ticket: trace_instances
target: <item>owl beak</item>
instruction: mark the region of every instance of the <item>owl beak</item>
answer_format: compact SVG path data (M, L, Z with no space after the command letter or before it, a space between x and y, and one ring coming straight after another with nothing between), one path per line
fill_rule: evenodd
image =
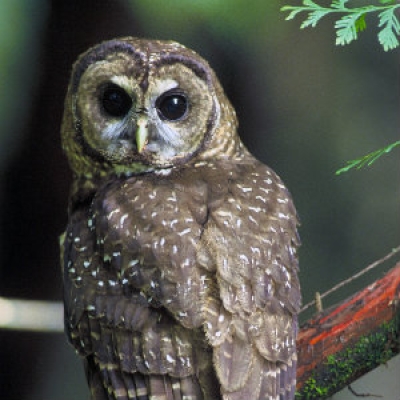
M136 144L138 153L142 153L142 152L146 145L148 141L148 122L146 117L140 117L137 122L136 139Z

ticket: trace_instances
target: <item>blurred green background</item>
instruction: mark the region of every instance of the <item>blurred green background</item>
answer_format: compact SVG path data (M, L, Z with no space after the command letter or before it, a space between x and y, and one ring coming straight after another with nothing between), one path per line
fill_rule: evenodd
M59 127L71 65L79 54L95 43L114 37L127 35L176 40L197 51L211 63L239 115L241 137L251 151L280 175L292 192L302 223L300 232L303 244L300 254L301 275L304 303L312 299L316 290L323 292L385 254L399 244L399 153L397 149L370 168L337 176L333 173L346 162L398 140L398 52L384 53L376 39L375 18L367 19L368 28L354 44L346 47L334 47L333 21L327 18L315 29L299 31L300 20L286 22L279 8L289 2L282 1L204 0L98 1L2 0L0 6L0 295L28 299L61 300L62 289L58 250L58 236L65 227L70 172L60 148ZM83 369L63 335L0 331L0 396L7 399L56 400L88 398ZM335 303L373 281L395 263L389 261L386 266L353 283L327 300L325 306Z

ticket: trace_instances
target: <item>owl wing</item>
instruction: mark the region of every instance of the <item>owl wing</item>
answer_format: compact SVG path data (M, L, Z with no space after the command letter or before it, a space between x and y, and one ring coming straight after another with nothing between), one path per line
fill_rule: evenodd
M200 239L202 227L198 220L204 220L206 216L204 183L191 192L173 180L140 177L114 182L99 189L93 199L87 199L71 213L63 244L65 325L70 342L85 359L87 375L93 400L114 399L120 400L157 398L161 400L204 399L219 399L219 385L212 367L212 351L205 339L200 302L211 273L198 271L196 257L196 244Z
M206 333L214 353L213 359L225 400L254 399L275 399L286 400L294 398L296 371L296 356L297 314L300 303L300 291L297 273L298 265L296 250L299 244L297 233L297 216L289 193L277 175L264 165L253 161L249 163L244 162L226 167L227 192L221 190L223 183L210 188L209 215L202 240L200 261L208 268L215 264L219 296L210 296L205 309Z

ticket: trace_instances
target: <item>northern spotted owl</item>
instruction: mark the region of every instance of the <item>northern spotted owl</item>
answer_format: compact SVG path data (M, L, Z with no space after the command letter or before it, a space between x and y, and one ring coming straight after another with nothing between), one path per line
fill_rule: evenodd
M296 250L299 244L296 213L290 194L278 176L250 154L239 139L235 113L209 64L194 52L175 42L139 39L129 37L104 42L88 50L75 62L66 99L61 138L74 176L69 206L69 221L61 246L64 275L65 323L68 339L85 361L87 377L93 399L182 400L230 400L293 399L295 390L297 317L300 301Z

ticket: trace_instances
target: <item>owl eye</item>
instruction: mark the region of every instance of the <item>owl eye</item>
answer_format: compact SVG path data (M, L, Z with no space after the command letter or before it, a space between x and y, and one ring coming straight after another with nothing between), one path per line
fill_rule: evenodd
M123 117L128 113L132 106L132 99L125 90L120 87L116 85L111 85L106 87L102 94L101 98L101 102L103 107L107 114L114 117Z
M167 92L158 98L156 102L156 107L159 115L161 119L172 121L176 121L182 119L186 114L188 110L188 101L185 95L181 93L171 92Z

